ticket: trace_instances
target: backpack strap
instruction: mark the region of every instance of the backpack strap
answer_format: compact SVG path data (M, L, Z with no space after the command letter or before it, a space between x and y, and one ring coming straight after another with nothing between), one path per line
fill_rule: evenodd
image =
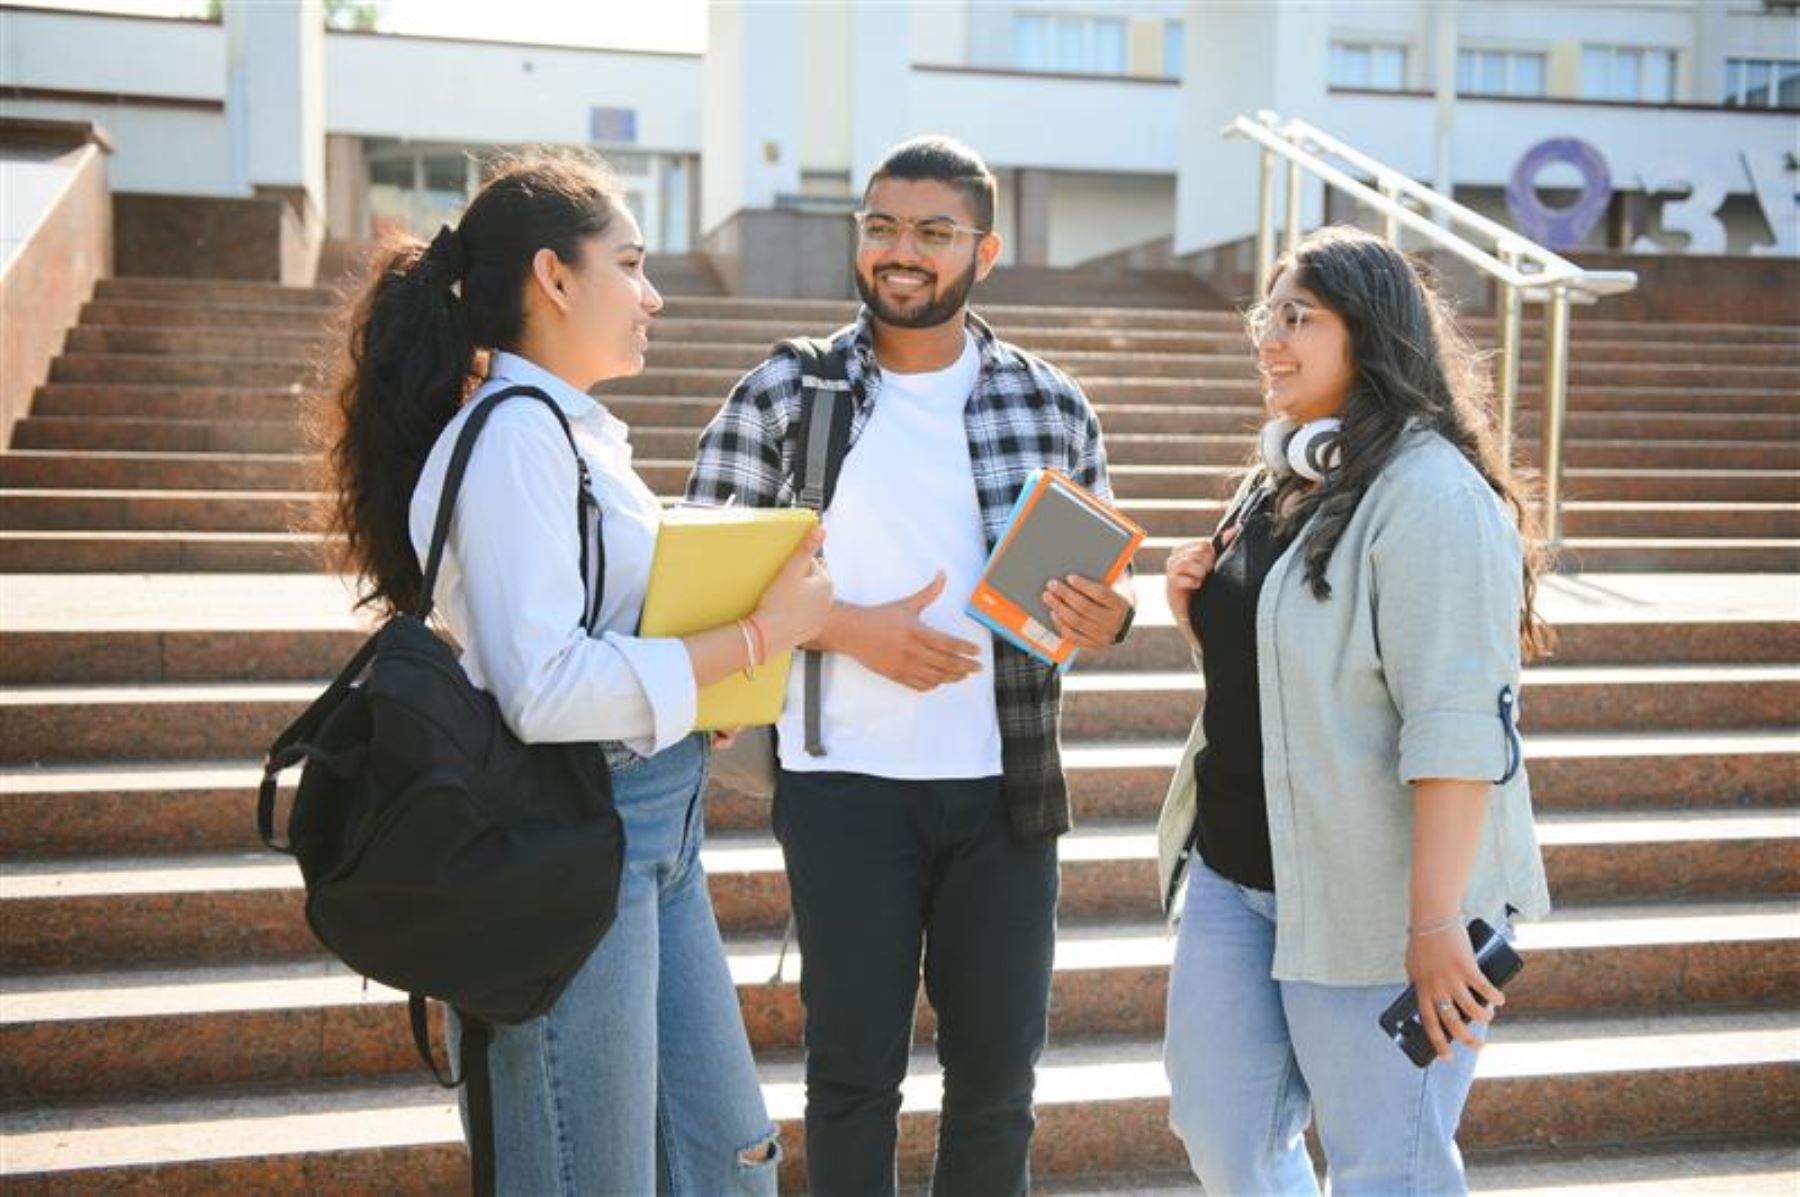
M830 504L848 449L854 402L842 354L834 352L831 341L815 338L795 338L780 343L775 350L793 355L800 365L802 387L799 434L795 452L800 471L795 489L799 506L822 513ZM827 755L822 740L822 653L802 649L805 749L814 758Z
M435 585L447 541L455 502L476 440L496 405L519 394L537 398L554 414L574 454L578 470L577 520L580 538L580 565L584 588L583 626L591 633L603 593L605 554L599 503L593 498L590 472L576 445L566 416L550 396L536 387L514 386L482 399L469 415L455 445L441 494L422 584L417 618L424 623L433 609ZM274 840L274 818L279 774L313 755L312 737L349 689L361 679L376 652L376 637L370 637L339 673L323 694L274 741L265 757L257 807L257 824L260 837L268 848L288 853L290 846Z
M459 1055L460 1075L453 1077L440 1070L432 1052L425 996L417 994L408 994L409 1016L415 1048L441 1087L452 1089L467 1084L472 1187L472 1197L494 1197L497 1188L492 1101L492 1084L489 1057L493 1036L493 1025L458 1010L462 1033Z
M482 399L470 412L454 446L440 498L421 588L420 608L415 614L423 623L435 606L435 585L447 541L455 504L477 438L494 410L502 401L525 394L539 400L555 417L569 443L578 468L577 518L581 544L581 569L584 587L583 626L591 631L593 620L597 615L604 576L604 541L597 533L600 516L598 502L593 498L590 471L576 446L567 417L552 398L538 387L510 386Z

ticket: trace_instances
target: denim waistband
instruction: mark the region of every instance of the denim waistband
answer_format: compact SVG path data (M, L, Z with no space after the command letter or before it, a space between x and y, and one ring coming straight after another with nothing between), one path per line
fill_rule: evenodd
M635 764L643 759L640 754L629 747L622 741L601 741L599 745L609 769L617 769Z

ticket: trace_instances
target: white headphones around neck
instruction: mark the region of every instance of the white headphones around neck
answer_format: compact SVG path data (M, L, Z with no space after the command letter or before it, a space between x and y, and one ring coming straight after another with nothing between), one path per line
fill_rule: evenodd
M1324 417L1299 425L1285 418L1274 419L1264 425L1259 440L1261 458L1278 479L1293 474L1314 482L1320 482L1340 464L1342 454L1339 442L1342 424L1338 418Z

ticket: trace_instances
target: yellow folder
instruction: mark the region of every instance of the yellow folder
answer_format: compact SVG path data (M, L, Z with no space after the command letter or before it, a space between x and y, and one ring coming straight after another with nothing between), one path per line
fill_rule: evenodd
M764 591L818 519L816 513L806 509L680 508L665 512L656 543L638 634L648 637L679 636L726 624L754 613ZM791 653L781 653L757 668L753 681L739 673L699 690L696 729L708 730L766 725L776 722L784 700Z

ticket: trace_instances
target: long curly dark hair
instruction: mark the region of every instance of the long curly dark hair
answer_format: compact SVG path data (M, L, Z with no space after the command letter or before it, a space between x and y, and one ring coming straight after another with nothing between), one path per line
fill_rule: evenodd
M328 385L312 406L308 431L323 455L323 503L319 523L343 538L332 547L333 565L358 575L359 604L387 613L418 608L422 575L408 532L410 499L434 442L481 379L477 371L487 350L515 348L523 332L525 288L536 252L548 247L565 263L578 264L585 240L605 231L625 205L623 193L599 159L577 154L536 152L500 164L452 229L445 229L430 245L406 235L391 239L375 257L366 282L339 318L341 352Z
M1520 642L1528 660L1549 654L1554 636L1536 611L1536 580L1546 565L1530 494L1499 450L1491 419L1492 385L1483 361L1453 320L1446 303L1408 258L1381 238L1350 227L1328 227L1310 234L1276 263L1269 285L1291 270L1296 282L1342 319L1349 331L1355 377L1340 416L1340 463L1315 490L1293 476L1276 484L1277 532L1288 536L1318 517L1302 547L1306 579L1316 597L1324 601L1332 593L1324 575L1334 549L1370 485L1392 458L1409 423L1415 420L1453 444L1512 511L1525 545ZM1254 458L1257 484L1267 483L1268 469Z

